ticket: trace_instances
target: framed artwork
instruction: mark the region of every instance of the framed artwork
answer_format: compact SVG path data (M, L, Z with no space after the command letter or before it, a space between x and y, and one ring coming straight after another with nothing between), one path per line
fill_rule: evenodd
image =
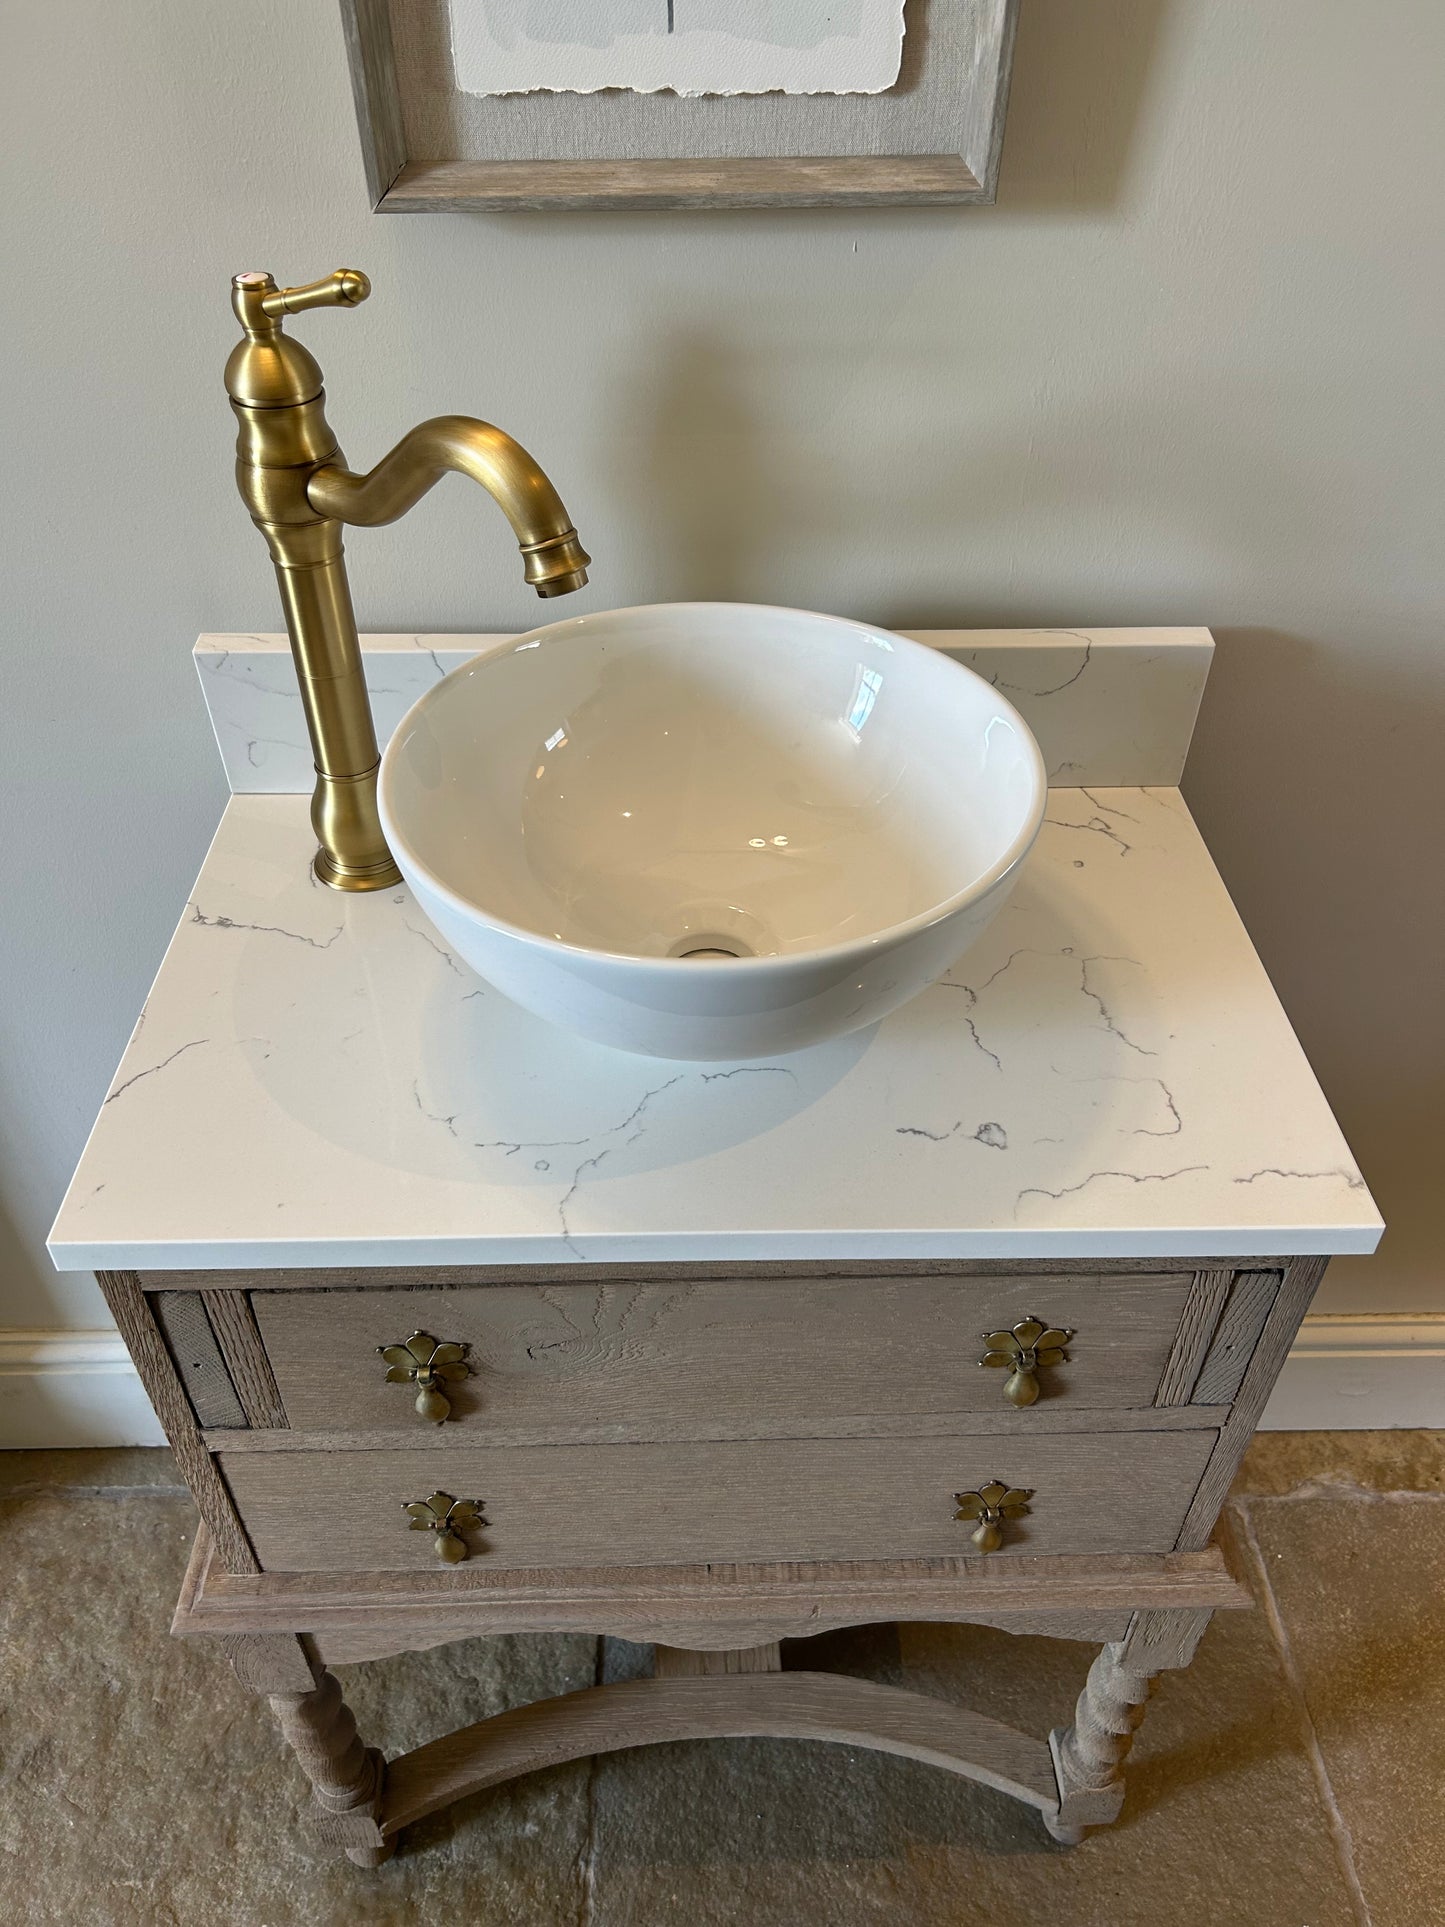
M994 198L1019 0L340 0L368 187L377 211L787 207L988 203Z

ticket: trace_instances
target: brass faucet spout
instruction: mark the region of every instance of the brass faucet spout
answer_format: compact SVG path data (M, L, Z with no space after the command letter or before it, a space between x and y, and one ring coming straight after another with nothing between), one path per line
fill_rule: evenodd
M312 472L307 485L307 500L319 514L346 524L379 526L399 519L449 471L468 475L486 489L508 518L523 554L526 578L542 595L582 587L590 558L582 548L570 518L549 478L521 445L497 427L469 417L448 414L415 426L371 471L359 476L335 461Z

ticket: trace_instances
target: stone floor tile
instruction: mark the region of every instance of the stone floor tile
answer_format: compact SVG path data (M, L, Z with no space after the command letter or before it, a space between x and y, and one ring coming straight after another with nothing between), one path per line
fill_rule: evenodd
M301 1818L308 1790L264 1703L240 1687L210 1642L172 1640L167 1628L195 1526L190 1496L159 1491L103 1499L58 1493L0 1503L0 1914L8 1927L350 1927L449 1919L475 1927L552 1927L580 1916L589 1770L581 1763L529 1778L451 1809L414 1829L402 1854L374 1873L319 1852ZM345 1687L367 1737L396 1749L449 1729L468 1716L592 1681L596 1641L530 1638L471 1643L345 1670Z
M1414 1493L1393 1497L1328 1492L1291 1499L1252 1501L1247 1513L1282 1619L1295 1669L1342 1821L1372 1927L1418 1927L1445 1914L1441 1852L1445 1839L1445 1500Z
M740 1921L758 1927L960 1927L968 1921L1065 1927L1353 1927L1355 1915L1263 1613L1219 1613L1190 1671L1164 1677L1136 1746L1122 1821L1071 1851L1055 1846L1028 1808L934 1769L858 1750L793 1742L691 1743L604 1757L595 1764L594 1927L700 1927ZM987 1629L930 1626L857 1630L788 1644L785 1663L848 1671L957 1698L1042 1736L1068 1713L1094 1649L1071 1642L1019 1639Z
M1311 1482L1352 1485L1374 1491L1445 1492L1445 1432L1428 1430L1391 1431L1267 1432L1257 1434L1247 1452L1234 1488L1236 1495L1283 1495Z
M169 1448L119 1447L69 1450L0 1450L0 1498L61 1489L95 1492L122 1491L155 1486L185 1486Z

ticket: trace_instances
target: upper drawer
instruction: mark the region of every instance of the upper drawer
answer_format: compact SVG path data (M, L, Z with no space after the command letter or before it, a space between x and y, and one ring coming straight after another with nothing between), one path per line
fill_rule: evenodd
M465 1345L469 1376L442 1388L452 1407L448 1434L567 1436L604 1426L619 1436L647 1437L649 1426L695 1436L812 1429L831 1421L1005 1412L1006 1369L980 1369L984 1333L1009 1329L1030 1316L1073 1331L1067 1362L1038 1371L1039 1399L1082 1410L1152 1405L1191 1284L1192 1273L1131 1276L926 1277L520 1285L426 1290L255 1291L252 1304L293 1429L416 1430L437 1436L415 1409L415 1388L388 1382L378 1347L402 1344L418 1328L440 1342Z

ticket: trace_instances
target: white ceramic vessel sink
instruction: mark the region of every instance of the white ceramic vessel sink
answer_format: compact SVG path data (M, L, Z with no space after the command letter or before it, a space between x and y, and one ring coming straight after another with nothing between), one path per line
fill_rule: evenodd
M873 1023L939 977L982 931L1008 895L1042 822L1046 785L1041 755L1023 719L983 680L935 650L881 630L808 612L730 604L673 604L582 616L513 639L448 675L409 710L383 755L379 804L390 847L420 906L454 950L483 977L528 1010L599 1043L663 1058L719 1060L773 1056Z

